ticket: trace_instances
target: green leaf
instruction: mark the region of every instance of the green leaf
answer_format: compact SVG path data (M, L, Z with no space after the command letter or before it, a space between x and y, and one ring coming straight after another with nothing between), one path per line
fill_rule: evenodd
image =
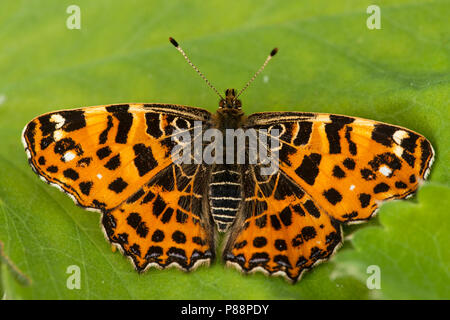
M77 0L81 13L81 30L66 29L67 7L74 2L49 0L35 1L2 0L0 7L0 240L4 247L2 255L11 265L2 263L1 286L8 298L28 298L89 299L117 298L274 299L329 298L360 299L373 297L373 290L368 290L364 281L355 276L335 277L335 269L339 270L339 257L352 250L350 241L336 254L336 263L324 263L305 275L299 283L292 285L279 278L268 278L261 274L243 276L235 270L225 268L219 261L209 268L203 267L189 274L176 270L152 270L139 276L120 253L112 252L99 227L99 215L76 207L66 195L40 181L28 166L20 138L21 132L26 123L36 116L57 109L126 102L159 102L199 106L214 112L218 104L218 98L195 73L168 41L169 36L175 37L193 61L220 91L230 88L240 89L259 67L274 46L281 50L242 97L244 111L248 114L259 111L305 111L343 114L377 120L403 126L423 134L432 142L437 154L430 180L449 186L450 181L449 72L449 38L450 22L446 14L450 9L450 1L425 1L401 0L380 2L382 30L368 30L366 9L373 1L316 1L312 3L297 1L259 1L243 0L235 7L224 1L143 1ZM80 266L81 289L69 290L66 285L71 274L66 273L70 265ZM387 259L394 261L405 252L389 250ZM16 279L18 274L30 279L30 285L24 287ZM431 218L429 227L442 228L443 222ZM383 296L392 298L396 294L384 293L389 286L383 282ZM412 204L411 215L423 212ZM433 248L434 242L422 242L423 246ZM395 207L387 206L382 212L395 211ZM436 295L444 296L436 287Z
M448 209L450 205L450 188L439 184L428 184L421 189L417 197L418 203L396 201L383 205L379 213L381 226L365 228L354 233L351 241L355 250L348 250L340 254L334 262L339 266L335 271L335 275L353 275L370 285L376 283L369 279L374 273L368 266L377 266L380 271L380 289L374 288L372 294L376 297L381 297L387 299L450 299L450 252L447 247L450 242L450 220L448 214Z

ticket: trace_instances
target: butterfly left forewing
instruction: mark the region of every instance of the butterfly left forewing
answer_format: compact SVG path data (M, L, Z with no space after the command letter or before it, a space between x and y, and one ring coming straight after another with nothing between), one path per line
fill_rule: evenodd
M73 197L79 205L89 208L105 210L113 208L127 199L156 174L172 163L171 151L175 143L172 140L172 132L179 126L191 131L196 120L203 124L208 123L210 114L200 109L169 105L158 105L127 104L93 107L53 112L37 117L26 126L23 133L23 141L32 167L43 180L59 187Z
M196 108L171 105L147 104L129 104L92 107L49 113L36 118L24 128L23 138L31 166L42 179L60 188L74 199L80 206L101 211L103 229L108 239L120 248L123 253L130 258L138 271L142 271L151 266L162 268L174 265L188 271L203 263L209 263L214 257L214 241L213 230L209 222L207 204L203 200L208 172L202 165L183 165L174 163L172 152L176 142L174 137L181 133L187 133L194 143L200 137L194 137L195 128L210 127L210 112Z

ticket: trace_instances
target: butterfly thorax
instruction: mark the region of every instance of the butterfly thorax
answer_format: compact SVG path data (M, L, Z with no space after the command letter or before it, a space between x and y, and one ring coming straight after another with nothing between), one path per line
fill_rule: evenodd
M220 100L219 104L219 108L216 113L215 118L215 124L218 129L225 129L229 128L234 129L241 128L244 116L244 113L241 108L242 105L240 100L237 99L235 89L227 89L225 92L225 98Z

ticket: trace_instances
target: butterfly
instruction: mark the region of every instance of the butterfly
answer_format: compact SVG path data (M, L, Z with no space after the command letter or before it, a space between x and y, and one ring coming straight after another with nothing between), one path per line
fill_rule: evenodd
M321 261L329 259L343 242L342 225L369 220L385 200L408 198L428 175L435 154L429 141L421 135L405 128L370 120L333 114L294 112L263 112L245 116L238 97L278 51L273 50L263 65L239 94L233 89L227 89L224 98L191 62L177 42L170 37L172 43L193 67L221 97L218 111L214 114L200 108L167 104L117 104L58 111L41 115L27 124L23 132L23 141L31 167L43 180L66 193L81 207L101 213L101 224L107 239L131 259L137 271L146 271L150 266L162 269L174 265L187 271L215 260L218 233L225 233L222 261L246 273L260 271L272 275L280 275L293 282L299 280L303 273ZM276 131L279 142L277 155L278 170L268 175L261 174L262 163L176 163L171 155L176 144L175 132L187 132L194 143L201 138L193 134L196 129L206 130L213 128L223 131L230 129L250 129L270 135ZM233 152L248 154L249 146Z

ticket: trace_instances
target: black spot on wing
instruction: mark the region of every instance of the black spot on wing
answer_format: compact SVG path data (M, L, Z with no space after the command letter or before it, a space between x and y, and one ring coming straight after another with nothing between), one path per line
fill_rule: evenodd
M107 146L97 150L97 152L96 153L98 158L101 160L107 157L112 153L111 149Z
M301 229L302 238L305 240L303 241L307 241L316 237L317 234L315 228L312 226L306 226Z
M93 184L93 182L91 181L84 181L86 182L81 182L79 185L81 192L86 195L89 196L91 188L92 188Z
M67 132L78 130L85 127L86 125L85 117L84 115L84 111L78 110L73 110L71 111L62 111L58 113L65 120L62 129Z
M365 208L370 204L371 196L370 194L362 193L359 196L359 198L361 205L362 208Z
M345 137L348 143L349 147L349 152L353 155L355 156L357 153L357 147L355 143L351 140L351 135L352 127L348 126L347 126L345 134Z
M165 201L158 195L156 199L153 204L153 214L157 217L163 212L167 205Z
M265 252L262 252L258 253L254 253L248 262L250 268L253 268L257 266L262 266L266 265L269 260L270 260L269 255Z
M280 230L281 228L281 226L280 221L276 215L271 215L270 218L271 223L272 227L276 230Z
M282 223L286 226L288 226L292 224L292 213L289 207L285 207L280 213L279 216Z
M145 256L145 259L148 261L155 261L159 262L161 261L157 258L163 254L163 250L162 247L158 246L151 246L148 250Z
M121 164L120 158L120 154L118 154L108 160L108 162L103 166L106 168L110 170L114 170L118 168Z
M146 237L149 231L149 230L145 223L142 219L139 213L135 212L133 212L128 215L127 220L128 225L130 225L136 232L136 234L142 238Z
M46 163L46 161L44 157L42 155L40 158L39 156L38 163L41 165L45 165Z
M128 112L129 105L113 105L105 108L107 111L113 114L113 115L119 122L119 123L115 140L117 144L118 143L124 144L127 143L128 135L133 123L133 118L132 114Z
M35 144L36 124L34 121L29 123L26 130L24 135L26 138L27 144L32 151L35 151Z
M108 118L107 126L105 130L99 135L99 144L103 144L107 142L108 134L113 126L113 120L112 116L108 115L107 120Z
M352 213L347 213L342 215L342 218L346 219L351 220L356 217L358 216L358 212L354 211L350 212Z
M168 260L169 264L171 262L175 262L179 263L182 267L186 268L187 266L187 258L184 250L180 248L172 247L167 251L167 255L169 256Z
M302 121L298 123L299 127L299 130L296 137L293 142L294 145L298 146L307 144L310 138L312 130L312 122L306 121Z
M336 189L332 188L329 189L323 192L324 197L333 205L335 205L341 201L342 200L342 196Z
M148 147L141 143L142 144L137 144L133 146L133 149L135 153L135 157L134 162L137 169L141 177L143 176L156 167L158 164L154 157L150 147Z
M83 154L83 151L80 145L75 142L72 138L63 138L55 143L54 150L55 153L63 156L67 151L74 150L77 155L79 156Z
M163 222L165 224L169 222L170 222L170 220L173 214L174 210L175 209L173 209L169 207L168 207L163 214L161 218L161 222Z
M423 174L423 173L426 168L428 162L431 157L432 153L432 149L431 145L427 140L423 140L421 143L420 148L421 146L421 166L420 173Z
M129 203L133 203L139 200L145 193L146 192L142 189L141 189L134 194L128 199L127 199L126 203L131 204Z
M255 237L253 241L253 246L257 248L261 248L267 245L267 239L265 237L259 236L260 237Z
M369 164L372 168L374 171L378 171L381 165L385 164L386 165L393 171L401 169L401 161L395 154L387 152L386 153L380 154L375 156L369 163Z
M92 158L90 157L85 157L77 161L77 167L88 167L90 164L92 160Z
M301 178L307 183L310 185L314 185L315 180L319 172L319 168L318 167L320 163L321 159L321 155L316 153L313 153L308 156L309 155L305 155L300 166L295 170L296 174Z
M354 160L350 158L346 158L343 162L344 167L345 167L350 170L354 170L356 165L355 161Z
M361 169L360 172L363 179L367 181L375 180L376 178L376 177L375 173L371 170L367 168L363 168L365 169Z
M346 176L344 171L338 166L336 166L338 165L334 166L332 173L333 176L339 179L344 178Z
M389 185L388 185L385 183L381 183L377 184L374 188L374 193L380 193L388 191L390 189Z
M262 216L255 219L255 225L259 227L260 228L264 228L266 226L267 222L267 216L266 214Z
M406 150L412 154L414 154L415 150L417 146L417 141L419 137L418 135L410 131L408 131L408 137L402 140L400 145Z
M182 232L178 230L177 230L172 233L172 240L179 244L187 243L186 242L186 235Z
M354 120L353 118L345 117L344 116L330 115L329 117L332 122L325 124L325 130L329 144L329 154L337 154L341 153L340 137L339 132L345 125L353 122Z
M376 124L372 132L372 139L377 142L385 146L391 147L393 142L393 134L399 129L395 127L390 125L382 124Z
M58 171L58 167L53 165L51 166L49 166L46 170L51 173L57 173Z
M276 239L274 245L275 247L278 251L282 251L287 250L287 245L285 241L286 240L280 239Z
M150 135L155 138L157 138L161 137L163 133L160 128L160 125L159 114L155 113L146 113L145 115L147 130L146 128L146 132Z
M310 214L316 218L319 218L320 216L320 212L318 208L316 206L312 200L308 200L304 203L304 207L308 212Z
M305 213L301 206L299 204L295 204L297 205L292 206L292 209L293 211L301 216L305 216ZM320 217L320 212L319 215Z
M404 150L401 155L402 159L404 159L407 164L412 168L414 168L415 160L416 160L415 156L414 156L408 152L409 151Z
M108 213L104 213L102 216L102 223L104 227L106 233L110 238L114 233L114 229L116 228L117 224L117 222L115 218L112 214Z
M164 232L158 229L156 230L155 230L152 236L152 238L151 238L153 242L162 242L164 240L165 236Z
M141 215L140 217L139 213L133 212L129 214L126 220L127 220L128 226L129 224L132 228L136 229L139 224L141 221Z
M134 243L134 244L130 246L129 251L133 254L139 257L141 256L140 246L138 244Z
M129 185L123 179L119 177L109 184L108 188L118 194L119 193L120 193Z
M407 188L407 186L404 182L400 181L398 181L395 183L395 187L399 189L403 189Z
M41 132L42 136L47 136L53 133L56 129L56 124L57 123L50 121L52 114L47 114L38 118L39 123L40 121L40 126L39 128Z
M154 192L148 191L146 195L143 199L141 203L142 204L144 204L150 202L155 196Z
M44 150L50 145L54 142L54 139L52 135L49 135L49 136L42 138L41 142L40 143L41 150Z
M78 172L70 168L63 171L64 178L65 177L75 181L78 180L79 176Z

